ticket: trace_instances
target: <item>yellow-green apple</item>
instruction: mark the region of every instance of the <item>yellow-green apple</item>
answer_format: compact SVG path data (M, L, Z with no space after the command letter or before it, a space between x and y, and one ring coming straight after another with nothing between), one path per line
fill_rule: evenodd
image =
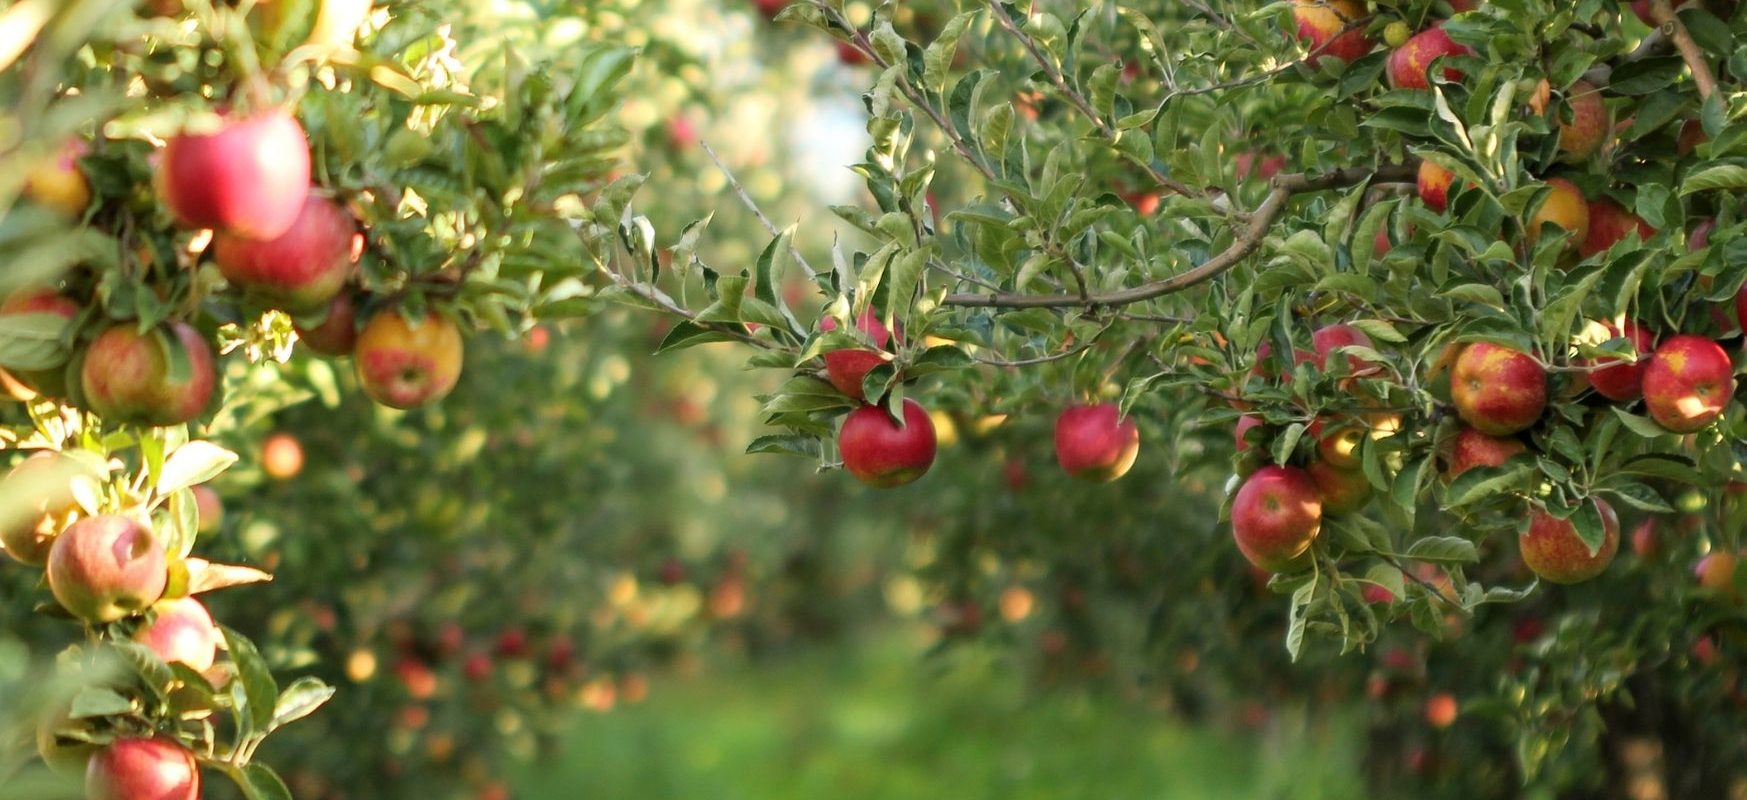
M271 435L263 442L261 459L262 469L268 476L278 480L288 480L301 472L305 459L303 449L298 439L289 433L279 432Z
M1648 241L1657 231L1640 217L1610 198L1604 198L1589 203L1589 225L1587 234L1577 249L1580 257L1587 258L1606 251L1619 242L1626 240L1633 231L1637 232L1641 241Z
M46 562L53 540L79 509L70 484L73 478L84 471L76 460L58 453L45 452L26 459L13 468L0 483L0 490L11 506L7 511L5 524L0 526L0 546L14 559L28 565L41 566Z
M1141 440L1135 419L1122 417L1117 406L1111 402L1092 405L1078 405L1067 408L1059 415L1055 425L1054 440L1058 463L1070 476L1094 482L1110 482L1129 472L1137 457Z
M197 762L192 752L174 741L156 738L121 738L113 741L91 756L86 775L85 800L200 800L201 780Z
M1519 551L1524 564L1539 577L1552 583L1567 584L1584 582L1601 574L1613 560L1617 552L1620 534L1618 517L1609 504L1597 497L1589 501L1594 503L1602 520L1604 537L1601 547L1593 553L1580 537L1573 522L1555 517L1542 508L1532 510L1527 527L1519 534Z
M1589 205L1582 193L1574 184L1563 178L1550 178L1545 183L1553 190L1536 209L1526 226L1528 240L1532 244L1538 241L1546 224L1553 223L1571 234L1567 247L1584 242L1589 235L1590 221Z
M1431 87L1428 72L1436 59L1468 55L1473 52L1469 47L1457 43L1444 31L1442 21L1412 36L1403 46L1391 52L1386 65L1387 75L1392 88L1426 90ZM1446 81L1459 81L1464 76L1461 71L1446 64L1442 72Z
M83 779L91 757L97 752L99 746L65 734L90 733L91 719L74 720L71 716L73 698L71 693L54 698L47 705L47 710L39 719L36 728L36 740L38 755L53 772L62 777Z
M1547 403L1547 377L1545 369L1531 356L1508 347L1488 342L1475 342L1465 347L1452 368L1451 385L1452 401L1462 419L1481 432L1497 436L1507 436L1529 428L1541 417Z
M363 239L352 216L334 199L311 192L291 227L275 238L264 240L244 237L223 230L215 234L212 244L214 260L227 281L253 298L288 312L311 312L330 302L341 292L362 252Z
M829 381L839 392L858 400L864 399L863 380L870 371L892 359L884 350L892 337L871 305L857 320L856 327L872 341L876 349L852 348L827 352L823 356ZM824 317L820 323L821 330L829 332L837 329L837 321L831 317Z
M1428 208L1441 213L1447 209L1449 190L1454 177L1453 172L1429 160L1422 160L1419 167L1416 182L1418 194Z
M28 287L16 291L0 304L0 317L18 317L26 315L49 315L60 320L63 337L82 310L80 304L50 288L42 287ZM49 397L63 397L67 394L66 369L64 363L35 369L15 369L11 371L14 378L33 391Z
M162 597L167 583L166 555L161 541L141 522L122 515L100 515L79 520L56 537L48 557L47 578L52 594L67 611L88 622L111 622L141 613Z
M213 666L222 636L210 613L202 603L190 596L177 599L161 601L154 606L152 619L137 629L134 638L166 663L181 663L202 674Z
M913 400L906 398L903 403L903 422L896 421L882 406L863 406L851 412L845 419L839 432L838 445L846 470L863 483L880 488L896 487L915 481L928 471L935 458L937 445L933 424L927 412Z
M218 381L212 348L191 325L174 320L142 333L133 323L118 324L101 333L86 349L81 370L81 387L89 408L113 422L153 426L168 426L188 422L199 416L209 404ZM178 364L171 362L172 348Z
M191 490L195 499L198 522L197 526L198 532L204 534L218 531L222 525L224 510L222 500L216 491L206 484L193 486Z
M284 234L297 221L310 189L310 153L305 131L296 119L284 111L272 110L241 118L224 117L214 131L188 131L171 138L163 152L157 179L166 204L185 227L211 229L258 240L272 240Z
M1299 38L1310 42L1312 59L1327 56L1350 62L1370 52L1375 45L1365 32L1365 23L1369 16L1364 3L1359 0L1293 0L1293 11Z
M1325 461L1318 460L1310 464L1305 470L1313 480L1319 492L1323 514L1344 514L1360 510L1371 497L1372 486L1361 470L1337 468Z
M1663 427L1675 433L1691 433L1707 427L1719 417L1734 391L1733 367L1727 353L1711 339L1694 335L1677 335L1662 342L1656 349L1643 374L1642 389L1649 415Z
M1231 518L1234 539L1241 553L1257 568L1272 572L1282 572L1299 566L1319 533L1323 514L1322 503L1316 483L1304 470L1293 467L1266 466L1253 473L1238 490L1232 501Z
M250 21L254 28L257 39L277 49L287 50L300 46L331 48L350 46L368 17L372 6L371 0L263 0L255 4Z
M1444 475L1450 481L1469 470L1480 467L1498 467L1511 458L1527 451L1526 445L1517 438L1492 436L1470 427L1463 426L1449 441L1445 455L1446 469Z
M1359 448L1367 432L1366 426L1354 420L1335 420L1319 416L1307 429L1307 433L1317 441L1319 458L1336 469L1353 470L1361 466Z
M397 311L388 309L377 313L368 321L357 339L354 356L356 371L365 393L378 402L393 408L408 409L439 400L448 394L459 380L463 361L463 338L457 325L446 316L429 311L415 328Z
M327 309L320 322L314 325L295 324L294 328L301 342L318 354L331 357L345 357L353 353L358 337L357 317L358 301L350 291L342 291L329 302Z
M1591 368L1587 375L1589 385L1599 394L1611 400L1622 402L1634 401L1643 395L1642 386L1644 374L1648 367L1650 355L1656 348L1654 334L1636 322L1627 320L1617 325L1610 321L1592 322L1587 337L1598 343L1621 337L1630 344L1636 360L1629 362L1619 358L1608 356L1580 360L1580 365ZM1598 365L1610 363L1616 365L1597 368Z
M37 204L69 217L78 217L84 214L92 199L92 191L88 180L80 169L79 161L88 151L88 146L81 140L73 139L68 141L52 156L26 170L23 189L24 196Z
M1427 722L1432 728L1440 730L1449 728L1456 721L1459 711L1459 705L1457 699L1450 693L1437 693L1427 699L1424 709L1424 716Z
M1608 110L1601 97L1599 89L1586 81L1579 80L1571 85L1566 93L1566 99L1573 116L1568 122L1561 113L1556 120L1559 133L1558 145L1564 160L1580 163L1595 154L1605 144L1611 128ZM1530 106L1537 115L1546 115L1551 99L1551 88L1547 81L1543 79L1530 99Z

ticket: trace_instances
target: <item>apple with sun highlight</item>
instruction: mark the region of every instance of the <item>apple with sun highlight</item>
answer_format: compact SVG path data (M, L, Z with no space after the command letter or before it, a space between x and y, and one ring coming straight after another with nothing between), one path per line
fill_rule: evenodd
M213 131L188 131L170 138L163 152L157 180L167 206L185 227L214 230L258 240L272 240L286 233L296 222L309 192L311 169L308 139L301 124L287 112L272 110L245 117L224 117Z
M1253 473L1241 486L1232 500L1231 521L1234 539L1241 553L1257 568L1270 572L1283 572L1302 565L1302 560L1319 534L1323 514L1322 499L1316 483L1304 470L1293 467L1266 466Z
M168 576L165 550L154 534L139 521L120 515L102 515L79 520L60 534L51 546L47 566L47 580L52 593L61 606L77 617L95 623L112 622L144 612L164 594Z
M1733 366L1727 353L1712 339L1693 335L1679 335L1669 338L1657 347L1643 374L1642 390L1649 415L1661 426L1675 433L1692 433L1709 426L1719 417L1734 392Z
M874 342L876 349L854 348L826 352L823 356L829 382L840 392L857 400L864 400L863 380L873 369L891 360L891 356L884 350L892 337L873 308L869 307L857 319L857 328ZM829 332L837 329L837 320L828 316L819 321L821 330Z
M1124 476L1135 462L1140 444L1139 430L1134 419L1122 417L1117 406L1110 402L1094 405L1078 405L1067 408L1058 417L1055 428L1054 439L1058 463L1070 476L1094 482L1109 482Z
M1511 458L1527 451L1527 447L1520 439L1489 435L1473 428L1464 426L1449 440L1445 454L1445 479L1452 480L1473 468L1501 466Z
M448 317L428 311L415 327L393 308L375 313L356 340L354 359L357 375L366 394L383 405L398 409L410 409L440 400L453 390L461 375L464 343L459 327Z
M1452 40L1439 22L1411 37L1406 43L1391 53L1386 64L1387 75L1391 86L1397 89L1429 90L1431 85L1427 74L1436 59L1468 55L1473 54L1471 49ZM1446 64L1443 70L1443 78L1448 81L1459 81L1464 76L1461 71Z
M1481 432L1496 436L1515 434L1532 426L1543 414L1547 401L1547 374L1541 364L1528 354L1491 342L1475 342L1464 348L1452 367L1451 398L1462 420Z
M1311 58L1332 57L1344 62L1350 62L1370 52L1375 44L1366 34L1365 23L1369 16L1364 3L1359 0L1293 0L1293 12L1299 37L1311 45Z

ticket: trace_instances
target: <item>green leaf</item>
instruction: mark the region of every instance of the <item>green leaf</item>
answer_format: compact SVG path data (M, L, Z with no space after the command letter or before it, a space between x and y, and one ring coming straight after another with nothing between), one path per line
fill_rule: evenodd
M73 697L68 716L73 719L84 719L126 714L135 710L135 703L110 689L98 686L86 686L78 690Z
M1594 501L1583 502L1570 519L1580 540L1587 546L1590 557L1596 555L1605 543L1606 531L1599 507Z
M167 457L158 478L157 491L160 496L209 481L238 461L238 454L207 441L191 441L178 448Z
M1681 182L1680 193L1682 197L1703 191L1721 190L1728 191L1747 189L1747 167L1731 164L1718 164L1707 167L1689 175Z
M1627 429L1644 438L1654 439L1672 434L1650 418L1628 412L1616 406L1610 409Z
M232 776L248 800L294 800L293 796L281 778L267 765L260 763L250 763Z
M67 319L52 313L25 313L0 316L0 366L18 370L46 370L65 364L71 353L64 340L69 324Z
M1286 648L1293 663L1296 663L1302 648L1310 603L1314 597L1318 582L1313 580L1305 583L1294 591L1289 608L1289 625L1286 635Z
M1468 505L1493 496L1507 493L1519 487L1534 469L1530 464L1518 458L1499 467L1478 467L1467 470L1452 481L1446 493L1446 505L1451 508Z
M1415 541L1402 556L1417 561L1446 564L1473 563L1479 561L1479 553L1473 542L1459 537L1427 537Z
M927 89L936 92L944 92L949 71L958 49L958 44L977 12L972 11L959 14L948 21L937 38L926 49L923 55L924 71L923 83Z
M239 714L247 714L246 718L240 717L239 721L246 719L254 731L266 731L272 723L278 698L278 688L270 670L253 642L229 627L220 625L232 661L236 667L243 696L246 700L247 708L238 710Z
M329 701L335 695L336 689L315 678L306 676L297 679L280 695L276 703L268 730L275 730L297 720L307 717Z
M710 343L738 341L737 337L725 332L689 321L682 321L675 324L657 349L656 353L664 353Z
M787 454L810 458L815 458L819 456L818 440L811 436L795 434L777 434L761 436L753 440L746 449L746 455L768 453Z

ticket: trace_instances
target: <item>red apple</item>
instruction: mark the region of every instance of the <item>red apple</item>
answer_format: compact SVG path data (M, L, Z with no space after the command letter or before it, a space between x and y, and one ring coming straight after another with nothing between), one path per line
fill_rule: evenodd
M0 303L0 317L11 317L27 315L49 315L64 321L61 327L64 336L82 310L79 303L51 289L39 287L30 287L16 291ZM66 367L63 359L61 364L51 364L38 369L11 369L12 376L34 392L50 397L64 397L67 393Z
M1247 450L1250 445L1247 439L1247 434L1250 430L1262 426L1263 422L1261 418L1252 414L1244 414L1238 418L1235 429L1236 449L1241 452Z
M1454 177L1453 172L1429 160L1422 160L1419 167L1416 182L1418 194L1427 207L1441 213L1448 208L1448 193Z
M1709 141L1709 135L1704 129L1702 122L1697 119L1690 119L1683 123L1677 135L1676 147L1678 156L1684 158L1689 155L1700 145Z
M1519 439L1492 436L1470 427L1463 427L1450 441L1446 455L1447 468L1445 474L1446 479L1452 480L1468 470L1480 467L1498 467L1511 458L1527 451L1527 446Z
M1606 143L1611 127L1609 112L1601 97L1599 89L1586 81L1579 80L1571 85L1565 94L1572 113L1572 120L1566 121L1562 113L1555 119L1559 133L1558 144L1563 160L1580 163L1595 154ZM1531 96L1529 104L1537 115L1546 115L1551 99L1551 87L1544 79L1535 94Z
M134 324L121 324L104 331L87 348L81 370L82 391L91 410L114 422L146 426L167 426L185 423L199 417L211 400L218 380L212 348L193 327L182 321L171 321L143 334ZM167 355L170 348L178 349L182 375L175 374Z
M260 241L220 230L213 239L214 260L229 283L273 307L293 312L304 312L319 308L336 297L350 276L362 252L363 240L351 215L335 200L311 192L292 226L276 238Z
M1297 567L1319 533L1323 510L1318 487L1309 474L1294 467L1267 466L1256 471L1239 489L1232 502L1231 515L1233 535L1240 552L1257 568L1272 572L1281 572Z
M1329 358L1337 348L1353 346L1373 349L1373 342L1357 327L1343 323L1323 326L1312 333L1313 352L1301 351L1294 355L1297 363L1314 363L1320 371L1329 372ZM1375 375L1380 367L1357 356L1349 355L1347 359L1347 374L1355 376Z
M1605 339L1624 338L1629 342L1638 358L1635 362L1626 363L1621 359L1610 357L1583 359L1579 364L1588 367L1611 362L1617 365L1593 370L1588 373L1588 382L1593 389L1604 397L1619 402L1634 401L1643 395L1643 377L1649 365L1649 355L1655 348L1655 337L1646 329L1634 321L1625 321L1620 325L1607 322L1598 323L1606 332L1594 334Z
M452 391L459 379L463 361L463 338L457 325L447 317L428 311L416 328L394 309L387 309L374 315L358 336L354 360L360 382L366 394L379 403L396 409L409 409L439 400Z
M1719 417L1734 391L1733 367L1727 353L1711 339L1693 335L1680 335L1669 338L1657 347L1644 372L1642 384L1643 393L1650 416L1665 428L1676 433L1691 433L1707 427Z
M1657 231L1641 218L1610 198L1603 198L1589 203L1589 224L1587 235L1578 247L1579 257L1586 258L1605 252L1617 243L1626 240L1635 229L1641 241L1648 241Z
M1372 486L1361 470L1339 469L1325 461L1318 460L1309 465L1305 471L1313 480L1319 493L1323 513L1329 515L1345 514L1360 510L1369 500L1372 493Z
M122 738L112 742L93 755L87 768L85 788L86 800L200 800L201 780L195 756L186 748L170 739Z
M203 484L192 487L196 505L198 522L197 529L199 533L204 534L216 532L222 527L224 509L222 500L218 493L209 486Z
M1705 590L1720 593L1732 592L1736 572L1739 564L1739 558L1730 552L1716 551L1706 555L1695 565L1694 572L1700 587Z
M1115 404L1104 403L1095 405L1078 405L1067 408L1059 416L1056 423L1054 437L1057 460L1064 470L1074 477L1097 482L1112 481L1125 475L1135 462L1140 444L1138 427L1134 419L1121 417Z
M837 40L835 44L839 60L842 64L853 67L869 65L873 60L863 51L849 41Z
M1517 350L1487 342L1476 342L1465 347L1457 358L1452 371L1451 390L1452 400L1461 418L1479 431L1496 436L1512 435L1530 427L1543 415L1547 400L1547 379L1545 370L1534 358Z
M851 412L843 423L839 433L838 443L845 468L856 478L869 485L882 488L895 487L913 482L927 472L934 460L937 446L934 427L926 411L916 401L906 398L903 403L903 421L901 425L880 406L863 406Z
M310 174L309 146L303 127L288 112L273 110L245 118L225 117L215 133L184 133L170 138L162 156L159 179L166 203L184 227L208 228L258 240L272 240L286 233L297 220L309 192Z
M874 350L852 348L827 352L823 356L829 381L838 391L857 400L864 399L863 380L870 371L890 360L891 356L883 351L892 337L871 305L857 320L857 327L870 338L878 349ZM836 329L837 321L831 317L825 317L820 322L821 331L831 331Z
M318 354L331 357L344 357L352 354L358 338L357 319L358 302L350 291L342 291L329 302L325 315L319 323L312 326L296 325L295 329L301 342Z
M1375 45L1366 34L1364 22L1369 18L1364 3L1359 0L1294 0L1293 9L1299 37L1311 43L1311 58L1327 56L1349 63L1370 52Z
M1261 156L1258 165L1258 154L1252 150L1247 150L1237 154L1234 159L1235 167L1235 177L1240 181L1249 180L1254 169L1257 180L1269 180L1285 168L1286 158L1278 154Z
M1641 559L1651 559L1660 553L1659 521L1657 517L1647 516L1634 528L1631 539L1632 551Z
M80 520L69 527L55 539L48 558L47 577L51 592L63 607L76 616L91 622L111 622L143 612L161 597L166 587L168 575L165 550L150 530L132 518L116 515L101 515Z
M205 672L213 666L222 635L209 612L203 604L191 597L158 602L153 608L155 617L136 631L134 639L152 651L165 663L181 663L198 672Z
M788 3L788 0L751 0L753 6L763 15L768 19L774 19Z
M1610 505L1599 499L1593 499L1603 521L1604 540L1599 550L1592 554L1577 532L1571 520L1560 520L1539 507L1531 512L1528 525L1519 536L1519 551L1524 564L1542 579L1553 583L1568 584L1584 582L1601 574L1614 559L1619 545L1619 520Z
M1654 28L1659 27L1651 12L1651 0L1632 0L1631 7L1634 14L1646 25ZM1677 10L1689 4L1692 0L1672 0L1670 7Z
M485 681L489 678L493 670L493 662L490 655L481 652L471 654L465 661L463 667L463 673L468 680L476 683Z
M1407 43L1390 54L1386 67L1389 81L1393 88L1425 90L1430 88L1428 70L1437 58L1470 55L1473 51L1469 48L1453 41L1443 29L1442 21L1410 38ZM1442 71L1446 81L1458 81L1464 76L1460 70L1447 66Z

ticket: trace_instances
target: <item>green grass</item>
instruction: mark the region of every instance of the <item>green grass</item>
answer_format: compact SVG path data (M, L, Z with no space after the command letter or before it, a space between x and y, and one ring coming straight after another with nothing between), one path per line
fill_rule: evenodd
M578 797L695 800L899 800L928 798L1024 800L1199 798L1349 798L1365 795L1357 777L1357 730L1351 725L1278 722L1264 737L1203 730L1130 707L1109 696L1028 691L1011 674L979 658L960 654L948 665L923 661L919 653L889 639L701 678L660 680L647 704L582 720L558 762L529 768L516 795L534 800L573 800Z

